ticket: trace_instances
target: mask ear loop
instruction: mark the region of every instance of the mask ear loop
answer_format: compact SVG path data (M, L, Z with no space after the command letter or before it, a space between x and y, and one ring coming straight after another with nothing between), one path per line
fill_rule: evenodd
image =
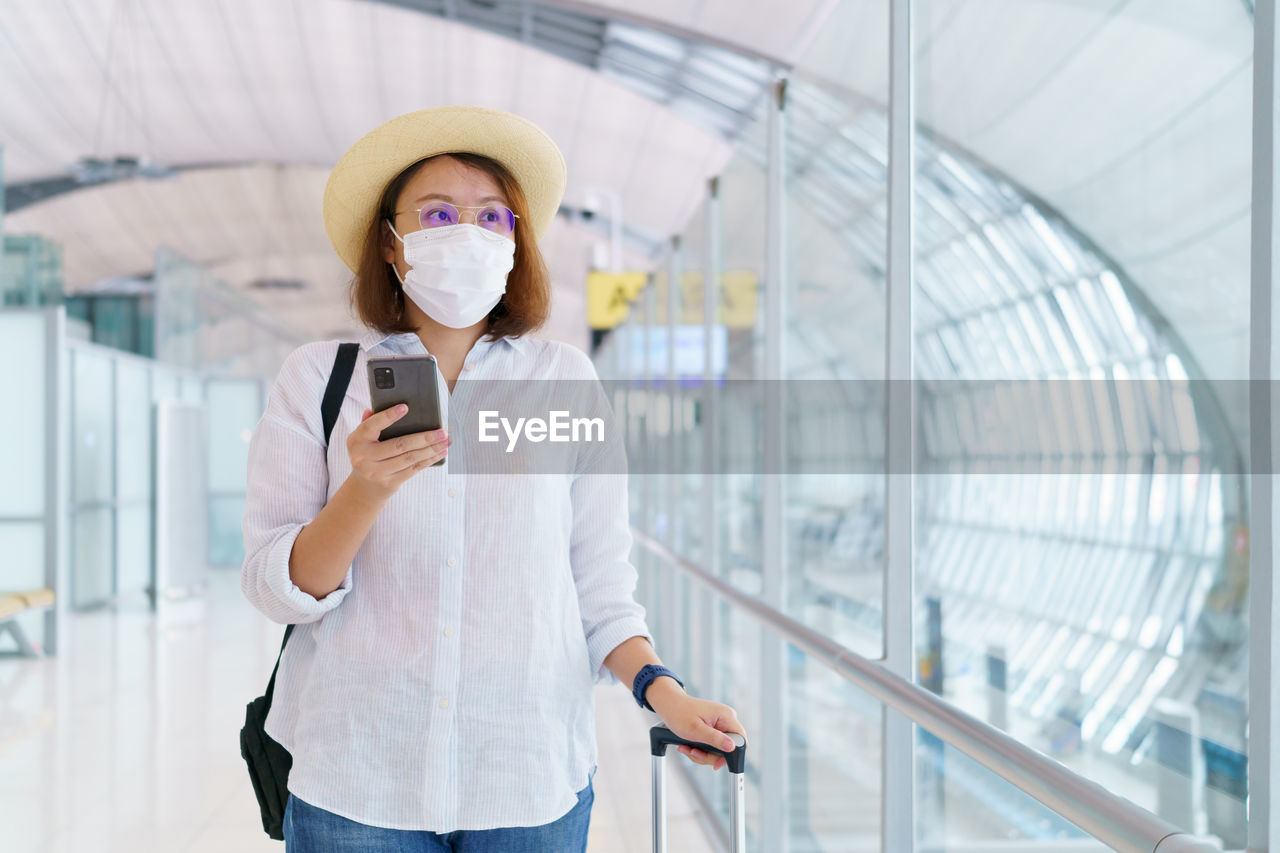
M393 273L403 289L405 281L401 276L394 262L390 262L389 265L392 269ZM388 226L396 238L404 245L404 238L398 233L389 219L383 219ZM403 295L403 290L400 292L401 298Z

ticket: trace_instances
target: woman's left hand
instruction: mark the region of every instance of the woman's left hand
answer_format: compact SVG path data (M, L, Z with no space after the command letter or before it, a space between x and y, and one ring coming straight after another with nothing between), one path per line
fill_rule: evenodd
M739 721L733 708L727 705L686 695L673 681L672 689L659 696L654 696L656 681L645 698L675 735L686 739L723 747L728 752L736 747L724 733L729 732L740 734L746 739L746 733ZM677 749L697 764L708 765L717 771L727 763L722 755L683 745Z

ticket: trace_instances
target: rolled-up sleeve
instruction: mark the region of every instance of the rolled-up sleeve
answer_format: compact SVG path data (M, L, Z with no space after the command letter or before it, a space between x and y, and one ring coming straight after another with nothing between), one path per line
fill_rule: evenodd
M281 624L315 622L339 604L351 587L352 576L350 566L340 587L320 600L296 587L289 575L289 562L293 545L301 529L313 520L327 502L329 474L319 406L337 344L323 342L300 347L287 358L270 393L268 405L251 438L248 457L246 506L242 524L246 557L242 567L241 588L247 599L270 619Z

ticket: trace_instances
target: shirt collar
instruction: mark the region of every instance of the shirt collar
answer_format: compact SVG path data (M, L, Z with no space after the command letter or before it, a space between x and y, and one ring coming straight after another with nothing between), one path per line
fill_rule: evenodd
M385 333L375 329L371 330L359 340L360 348L367 353L381 344L390 343L397 349L403 349L421 343L416 333L412 332L398 333ZM490 343L484 336L476 343L476 347L486 348L493 343L504 342L518 353L523 355L527 353L528 342L522 338L505 336L496 341Z

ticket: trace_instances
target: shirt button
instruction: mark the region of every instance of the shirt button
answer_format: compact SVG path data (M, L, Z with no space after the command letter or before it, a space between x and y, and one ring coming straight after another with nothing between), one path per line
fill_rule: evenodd
M443 632L446 637L450 637L453 632L451 627L446 627Z
M447 561L447 565L451 567L456 565L456 558L450 557Z
M455 488L450 488L448 491L448 496L451 497L455 497L457 493Z
M448 699L440 699L439 705L442 709L447 708L448 704Z

